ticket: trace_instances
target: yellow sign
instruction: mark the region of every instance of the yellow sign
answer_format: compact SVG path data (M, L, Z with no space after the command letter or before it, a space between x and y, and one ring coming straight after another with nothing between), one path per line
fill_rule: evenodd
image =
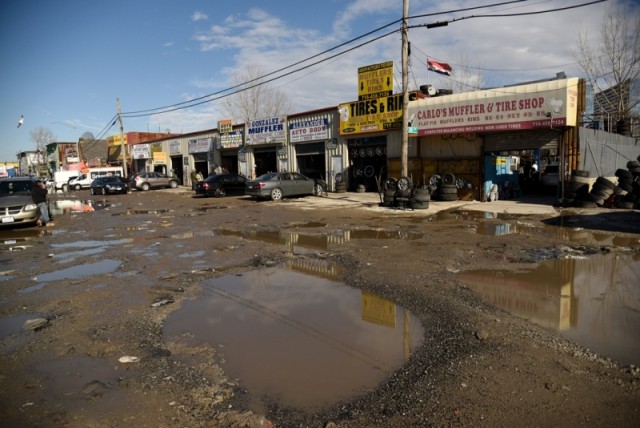
M339 135L351 135L361 133L380 132L395 129L401 129L402 125L402 112L403 94L396 94L389 96L381 97L376 99L356 101L339 105L340 126ZM416 91L409 92L409 100L412 101L420 97Z
M358 68L358 100L363 101L392 95L393 91L393 61L390 61Z
M232 120L228 119L230 120L222 120L218 121L218 129L220 134L227 134L231 132L232 132Z
M162 165L166 164L166 153L162 152L153 152L153 164L156 165Z

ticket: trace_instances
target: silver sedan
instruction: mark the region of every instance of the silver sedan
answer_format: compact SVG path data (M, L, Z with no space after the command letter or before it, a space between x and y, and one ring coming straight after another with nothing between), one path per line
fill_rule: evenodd
M278 173L267 173L262 175L251 181L247 182L245 194L257 198L268 198L272 200L280 200L284 197L294 196L313 195L320 196L324 194L326 190L326 186L324 181L310 178L295 172L282 172Z

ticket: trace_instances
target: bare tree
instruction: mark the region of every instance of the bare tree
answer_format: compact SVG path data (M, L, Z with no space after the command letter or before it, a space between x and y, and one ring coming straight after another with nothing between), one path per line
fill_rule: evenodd
M271 88L268 84L264 83L263 74L257 65L248 65L244 73L234 77L234 86L240 85L241 91L227 98L224 107L225 113L236 123L246 123L251 120L282 115L286 114L292 110L292 105L287 96L283 91L277 89Z
M46 153L46 146L55 141L56 137L50 129L42 127L38 127L30 131L30 139L36 143L36 149L42 153Z
M480 90L484 85L484 80L483 76L479 71L469 68L467 56L462 53L458 59L456 67L453 68L450 79L446 79L448 83L447 87L455 93L472 92Z
M615 123L623 127L617 131L629 132L629 122L634 116L634 112L639 105L640 99L639 91L632 88L640 86L640 13L623 6L615 7L611 4L603 20L600 31L602 42L600 46L592 46L588 39L588 29L583 30L578 34L577 48L574 52L574 56L579 63L594 91L594 106L597 113L606 113L610 122Z

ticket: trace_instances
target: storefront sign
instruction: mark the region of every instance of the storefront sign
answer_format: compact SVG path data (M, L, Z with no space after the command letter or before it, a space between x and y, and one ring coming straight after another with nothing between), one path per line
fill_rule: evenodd
M181 154L180 141L176 140L169 142L169 151L170 155L174 155Z
M340 135L350 135L362 133L376 132L380 132L384 130L399 129L402 124L402 106L403 96L399 94L386 97L364 101L360 101L344 104L340 104L339 108L340 124Z
M250 121L248 122L247 126L246 143L250 145L276 143L284 143L286 138L286 132L285 125L286 119L283 115L279 117L275 117Z
M153 155L153 164L156 165L165 165L166 163L166 154L163 152L154 152Z
M136 144L131 146L132 152L132 158L135 159L149 159L151 158L151 154L149 144Z
M219 138L219 148L236 148L241 146L243 142L243 131L239 130L240 131L233 131L225 134L221 134Z
M408 114L415 118L411 125L418 128L418 136L458 133L505 131L555 127L576 126L578 97L578 77L541 83L474 92L444 97L429 98L410 103Z
M228 119L226 120L222 120L218 121L218 130L220 134L224 134L229 133L232 131L232 120Z
M393 61L381 63L358 68L358 100L361 101L375 99L392 95L394 78L393 77Z
M203 138L199 139L189 140L188 145L188 153L204 153L212 150L211 144L212 142L212 138Z
M311 120L291 123L289 125L289 141L292 143L320 140L326 140L328 137L328 119Z

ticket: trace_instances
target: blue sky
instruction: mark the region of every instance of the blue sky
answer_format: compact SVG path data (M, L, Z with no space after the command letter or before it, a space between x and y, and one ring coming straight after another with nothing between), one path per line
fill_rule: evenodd
M0 3L0 94L0 161L15 161L17 152L37 148L29 133L39 127L51 129L57 141L76 141L86 131L98 136L114 119L118 97L124 113L168 106L232 87L234 76L243 75L250 64L267 73L303 59L402 18L402 0L339 0L316 1L284 0L259 1L173 0L113 0L107 3L89 0L11 0ZM438 29L415 28L408 31L412 48L410 79L412 88L428 83L444 88L452 83L447 78L426 70L426 56L448 63L488 87L550 77L563 70L570 76L583 76L570 52L575 49L578 30L588 28L594 44L599 43L599 31L606 8L611 1L562 12L521 17L464 19ZM353 51L273 82L272 86L284 91L293 105L293 113L322 108L357 99L357 67L393 60L397 71L395 90L400 92L401 37L398 32ZM219 119L226 119L222 99L191 108L153 116L124 118L124 132L191 132L215 127ZM585 3L589 0L530 0L485 9L410 20L411 25L489 13L520 13ZM409 0L409 16L497 3L492 1ZM25 115L24 126L17 128L19 115ZM399 28L397 23L374 36ZM105 136L116 134L119 127L113 126ZM638 0L631 2L640 14Z

